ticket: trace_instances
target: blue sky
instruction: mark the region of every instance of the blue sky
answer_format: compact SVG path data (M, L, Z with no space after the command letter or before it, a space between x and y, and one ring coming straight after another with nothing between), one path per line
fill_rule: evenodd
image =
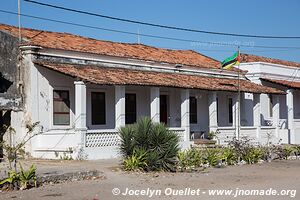
M218 0L177 1L171 0L153 0L149 1L133 0L122 1L112 0L38 0L38 1L57 5L101 14L153 23L160 24L212 31L225 32L230 32L243 34L266 35L300 36L300 28L299 24L300 16L300 0L295 0L284 1L276 0L251 0L253 1L231 0L224 1ZM300 39L289 40L279 39L260 39L219 36L162 29L146 26L115 21L79 14L72 13L51 8L38 6L21 0L21 13L54 19L119 30L164 36L212 42L248 44L271 46L293 46L300 47ZM139 40L137 36L123 34L77 27L48 22L22 17L22 26L39 29L63 32L67 32L103 40L108 40L120 42L136 43ZM204 45L200 43L195 43L164 40L144 37L140 37L140 42L147 45L175 49L191 49L220 60L233 54L236 49L235 47L211 45ZM294 50L246 48L241 47L241 52L288 60L300 62L300 49ZM17 12L17 0L7 0L1 2L1 9L4 10ZM0 23L4 23L13 25L17 25L17 16L5 14L0 12Z

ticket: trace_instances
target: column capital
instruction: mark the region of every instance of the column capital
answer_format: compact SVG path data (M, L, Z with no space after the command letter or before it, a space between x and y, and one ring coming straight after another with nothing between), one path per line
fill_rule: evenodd
M77 85L85 85L85 82L81 81L74 81L74 84Z

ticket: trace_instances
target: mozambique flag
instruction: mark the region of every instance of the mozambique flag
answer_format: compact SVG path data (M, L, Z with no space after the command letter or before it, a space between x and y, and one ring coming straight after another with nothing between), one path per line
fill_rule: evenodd
M240 62L240 55L239 51L237 52L233 55L232 56L225 59L222 63L222 69L229 69L233 67L234 65L238 65Z

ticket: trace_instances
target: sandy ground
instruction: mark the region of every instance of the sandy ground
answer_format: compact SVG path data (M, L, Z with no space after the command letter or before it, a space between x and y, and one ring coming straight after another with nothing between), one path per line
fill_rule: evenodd
M270 192L271 188L280 192L283 190L296 190L300 193L300 160L282 161L275 161L271 163L267 163L252 165L237 166L222 168L211 168L204 172L184 173L130 173L124 172L118 169L118 160L103 160L94 162L90 161L80 162L76 161L70 162L46 161L36 161L39 169L39 173L46 173L47 170L52 169L52 171L67 170L78 170L97 169L104 172L106 179L102 180L94 180L73 182L51 185L46 185L41 187L23 191L4 192L0 193L0 199L18 199L33 200L62 199L67 200L82 199L86 200L135 199L233 199L262 199L266 200L271 199L300 199L300 194L288 195L238 196L234 198L235 188L250 190L266 190ZM138 191L145 190L146 195L113 195L111 191L124 193L126 189ZM233 189L232 195L209 195L209 191L215 189ZM192 192L187 192L181 196L165 194L171 191L185 190L186 187L195 190L196 195L192 195ZM156 195L150 197L150 192L146 193L147 189L155 191ZM200 190L197 195L197 189Z

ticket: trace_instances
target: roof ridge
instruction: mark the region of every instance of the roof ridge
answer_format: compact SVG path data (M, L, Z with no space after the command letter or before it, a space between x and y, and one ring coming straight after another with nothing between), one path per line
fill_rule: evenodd
M190 49L175 49L159 47L149 45L145 44L133 43L127 42L123 42L107 40L100 39L84 36L81 35L68 32L49 31L49 30L42 29L38 29L25 27L21 27L21 30L35 31L40 32L48 33L65 34L82 38L87 39L89 39L99 41L108 42L114 44L121 44L128 45L143 46L158 49L162 49L170 51L176 51L191 52L196 53L200 55L216 61L219 62L219 61L215 59L198 52ZM17 26L1 23L0 22L0 26L4 26L16 29L18 29L18 27ZM32 38L27 38L30 39Z
M24 39L28 39L27 43L51 49L59 49L63 50L97 54L101 55L114 56L128 58L132 58L141 60L152 61L163 63L180 64L187 66L214 69L220 69L220 62L217 60L193 50L171 49L152 46L144 44L118 42L93 38L66 32L58 32L22 27L23 32L22 35ZM18 28L15 26L0 23L0 30L7 32L15 37L18 37Z
M245 53L241 53L242 60L243 62L243 55L246 56L251 56L249 57L253 56L259 58L268 59L281 62L286 62L293 63L297 65L300 65L300 62L293 61L280 59L278 58L273 58L264 56L251 54ZM262 60L261 62L263 62Z

